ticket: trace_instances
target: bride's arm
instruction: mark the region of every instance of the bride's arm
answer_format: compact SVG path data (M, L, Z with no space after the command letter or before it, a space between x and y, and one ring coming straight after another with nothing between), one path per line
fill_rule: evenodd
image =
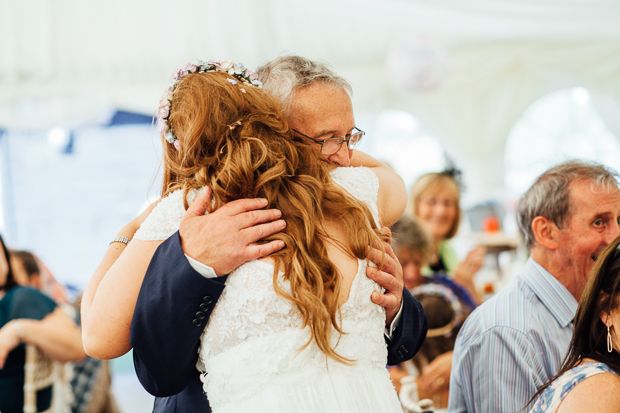
M406 187L401 177L390 167L362 152L354 150L351 159L351 166L362 166L367 167L373 170L379 179L379 190L377 204L381 224L385 226L390 226L396 222L402 215L406 206L407 198Z
M102 359L108 359L121 356L131 349L129 342L130 325L137 296L148 265L156 249L162 241L148 241L132 240L129 245L118 242L112 243L92 277L83 295L81 312L82 326L82 335L85 351L91 356ZM152 204L148 209L122 228L117 235L131 239L144 220L150 213L156 204Z

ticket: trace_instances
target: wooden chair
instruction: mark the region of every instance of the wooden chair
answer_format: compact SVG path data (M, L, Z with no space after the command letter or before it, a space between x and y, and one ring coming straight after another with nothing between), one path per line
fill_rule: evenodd
M43 353L33 344L26 344L25 370L24 391L24 413L37 413L37 391L53 385L55 378L55 363L47 356ZM52 408L50 404L50 408L43 413L52 413Z

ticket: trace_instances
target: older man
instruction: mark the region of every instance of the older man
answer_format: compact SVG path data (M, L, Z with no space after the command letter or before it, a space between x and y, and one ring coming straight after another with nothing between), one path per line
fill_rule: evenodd
M134 363L141 382L148 391L158 397L155 402L155 412L208 412L209 408L196 367L199 340L213 307L223 290L226 275L243 263L266 255L280 248L275 242L263 245L251 245L257 240L280 230L284 227L277 211L260 211L265 205L258 200L237 200L209 215L203 215L207 198L201 197L202 204L192 205L181 222L180 230L158 248L146 274L135 309L131 330L131 343L134 349ZM393 173L384 165L353 149L364 134L355 127L348 83L323 65L297 56L286 56L277 59L260 68L258 74L266 89L279 99L297 138L312 140L327 162L334 166L368 166L378 174ZM384 294L374 293L370 299L386 308L386 340L388 347L388 363L393 364L412 357L423 341L426 333L426 320L420 306L403 287L402 270L397 260L389 258L382 271L370 268L366 274L387 289ZM379 209L392 207L384 204Z
M460 332L455 346L450 387L449 412L517 412L524 408L537 389L558 371L571 339L573 331L573 319L590 270L597 256L619 234L620 204L620 191L616 182L617 174L600 165L580 162L569 162L555 167L542 174L520 200L518 211L519 223L531 255L522 272L499 293L472 313Z

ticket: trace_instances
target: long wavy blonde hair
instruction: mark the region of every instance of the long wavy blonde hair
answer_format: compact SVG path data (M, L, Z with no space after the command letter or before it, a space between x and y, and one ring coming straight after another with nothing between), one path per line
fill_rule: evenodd
M285 243L285 248L271 255L275 261L273 283L276 292L292 302L302 316L304 328L310 326L311 337L304 347L314 340L322 352L335 360L345 363L352 362L336 353L330 341L333 327L339 334L343 334L339 319L338 299L341 286L341 274L329 259L326 246L329 237L322 224L326 218L338 220L346 232L346 245L335 243L353 256L365 260L370 245L377 243L385 237L376 224L370 211L364 203L349 195L333 182L317 151L308 144L294 139L275 99L259 88L229 83L230 75L220 72L189 74L179 82L173 94L169 121L181 145L178 151L162 138L164 149L164 173L162 197L181 187L185 192L185 207L188 208L187 195L189 190L209 186L213 192L213 203L207 212L212 212L230 201L243 198L264 198L268 200L268 208L279 208L288 226L282 232L266 238L264 243L278 238ZM282 289L278 280L278 270L284 270L284 278L290 282L290 295ZM331 297L325 291L333 291Z

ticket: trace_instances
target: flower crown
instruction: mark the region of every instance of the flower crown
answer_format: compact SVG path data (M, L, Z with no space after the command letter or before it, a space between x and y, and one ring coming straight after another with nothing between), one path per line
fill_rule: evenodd
M160 101L157 113L157 126L160 133L171 144L178 150L180 149L179 142L168 120L174 91L179 81L184 77L192 73L204 73L214 71L225 72L239 80L230 79L226 79L235 86L239 82L251 86L262 87L262 83L258 79L258 75L253 71L244 67L243 63L235 63L229 60L214 60L212 59L206 62L200 61L193 63L187 63L173 73L172 79L170 85ZM241 92L245 93L245 89L241 88Z

